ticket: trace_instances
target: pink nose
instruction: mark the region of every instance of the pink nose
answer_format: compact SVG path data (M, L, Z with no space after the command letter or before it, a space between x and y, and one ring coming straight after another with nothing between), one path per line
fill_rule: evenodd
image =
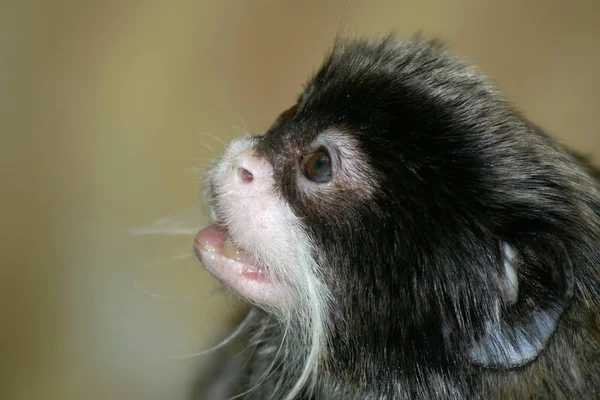
M242 167L238 167L237 172L238 176L241 182L247 183L251 183L253 181L254 177L252 173L246 169Z

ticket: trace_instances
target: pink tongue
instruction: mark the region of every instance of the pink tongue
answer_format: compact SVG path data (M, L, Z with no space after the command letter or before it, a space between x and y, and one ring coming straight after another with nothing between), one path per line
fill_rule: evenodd
M200 231L196 236L195 243L199 248L215 252L226 257L245 264L248 273L254 272L258 273L263 272L264 267L258 264L254 258L249 255L242 249L236 246L229 238L225 229L217 225L212 224Z

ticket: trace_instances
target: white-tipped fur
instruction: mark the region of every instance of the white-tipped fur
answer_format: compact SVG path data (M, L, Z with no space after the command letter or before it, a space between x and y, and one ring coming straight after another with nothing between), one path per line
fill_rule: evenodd
M285 296L275 298L260 306L269 310L278 317L287 332L281 345L287 355L300 353L295 363L288 360L281 368L298 368L287 372L298 376L295 384L282 395L287 399L293 399L305 388L310 391L316 377L317 368L326 339L326 317L330 306L328 289L322 283L320 268L313 256L311 242L288 204L275 193L272 167L267 161L257 158L253 152L254 138L243 137L232 142L217 165L209 173L208 179L212 189L216 212L221 223L225 225L233 241L261 263L267 266L269 277ZM240 167L246 168L252 172L254 179L250 185L239 181L236 170ZM280 382L277 387L287 390Z
M502 253L505 276L505 300L508 305L512 305L516 303L518 299L519 289L519 284L517 272L515 265L517 261L517 253L508 243L502 243Z

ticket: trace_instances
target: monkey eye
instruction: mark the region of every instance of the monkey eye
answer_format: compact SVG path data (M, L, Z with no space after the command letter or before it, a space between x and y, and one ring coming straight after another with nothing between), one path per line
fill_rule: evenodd
M326 149L321 148L303 160L303 172L308 180L318 183L328 182L331 178L331 159Z

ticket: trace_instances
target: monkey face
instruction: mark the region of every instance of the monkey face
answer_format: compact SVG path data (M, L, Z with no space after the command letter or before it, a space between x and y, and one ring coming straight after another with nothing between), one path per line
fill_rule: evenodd
M330 284L334 282L337 272L327 266L326 245L317 241L328 230L336 246L344 245L335 236L336 223L330 220L349 216L343 211L352 212L351 207L368 206L372 192L377 188L376 176L355 137L339 129L329 127L307 135L295 130L274 128L264 137L243 137L233 142L210 173L207 182L208 191L214 205L215 224L200 232L196 239L196 250L206 267L218 278L248 300L280 313L299 313L302 308L325 307L332 294ZM313 220L319 224L310 225Z
M293 320L307 335L314 369L329 354L336 354L333 364L352 373L363 367L382 375L414 365L421 369L463 364L495 368L510 368L532 362L545 347L573 293L572 267L563 238L566 217L579 219L580 211L569 197L568 185L587 178L574 172L568 157L556 150L554 143L521 117L480 74L449 55L436 44L413 41L400 44L387 40L375 43L357 42L338 46L291 109L284 111L264 136L249 136L233 141L207 176L207 193L214 207L214 224L198 233L194 247L205 266L223 283L248 300L288 321ZM551 154L561 167L542 162Z
M425 76L427 71L404 71L405 81L398 72L402 48L387 43L378 48L364 45L337 49L292 108L283 112L265 136L248 136L234 141L207 177L207 191L214 205L216 224L201 232L196 243L204 264L220 279L248 300L270 308L293 309L304 301L315 302L317 297L347 303L347 296L352 293L376 296L387 310L393 308L391 297L416 296L407 290L418 277L428 266L425 254L458 245L461 225L472 223L464 203L477 203L468 194L483 190L477 187L482 172L466 170L470 164L479 164L475 154L459 155L474 144L456 133L458 122L452 115L452 105L437 104L430 98L439 88ZM379 314L379 309L363 313L358 294L353 294L356 304L348 304L345 311L369 315ZM465 82L479 83L479 77L459 69ZM497 284L491 277L489 282L481 282L483 287L493 291ZM449 60L446 68L462 66ZM425 292L426 281L419 284L420 291ZM424 55L434 61L437 54Z

